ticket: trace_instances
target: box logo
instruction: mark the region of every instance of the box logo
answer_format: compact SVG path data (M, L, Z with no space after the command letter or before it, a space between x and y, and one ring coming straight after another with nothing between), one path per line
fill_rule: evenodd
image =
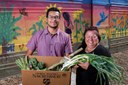
M43 79L43 84L46 85L50 85L50 79Z

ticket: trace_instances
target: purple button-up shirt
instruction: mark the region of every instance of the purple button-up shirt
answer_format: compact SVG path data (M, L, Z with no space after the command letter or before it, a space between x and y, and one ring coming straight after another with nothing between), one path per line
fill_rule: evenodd
M37 54L40 56L66 56L64 55L72 52L72 50L71 41L70 36L69 36L64 32L58 29L57 33L55 35L51 35L48 31L47 29L43 29L45 30L41 30L36 33L35 34L30 40L27 45L27 48L31 50L32 51L37 50Z

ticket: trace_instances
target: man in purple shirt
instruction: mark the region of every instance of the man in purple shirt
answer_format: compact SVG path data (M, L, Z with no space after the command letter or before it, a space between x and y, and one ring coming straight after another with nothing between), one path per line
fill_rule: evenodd
M38 32L34 34L30 40L27 45L28 51L27 49L27 54L26 54L27 56L32 55L35 50L37 50L37 54L40 56L67 56L72 52L72 48L70 36L67 36L69 35L59 29L58 27L60 18L60 12L57 8L53 7L48 9L46 14L47 22L48 25L46 29L38 31Z

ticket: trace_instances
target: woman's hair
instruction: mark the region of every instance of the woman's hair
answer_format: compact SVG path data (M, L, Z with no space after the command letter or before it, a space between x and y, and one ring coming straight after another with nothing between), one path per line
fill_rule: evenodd
M98 39L100 43L101 38L97 27L93 26L91 26L86 28L85 29L83 37L84 37L84 38L82 42L81 47L84 48L86 47L85 38L86 33L89 31L96 31L97 33L96 34L98 38Z
M63 12L63 18L67 21L68 27L70 24L70 16L68 12Z

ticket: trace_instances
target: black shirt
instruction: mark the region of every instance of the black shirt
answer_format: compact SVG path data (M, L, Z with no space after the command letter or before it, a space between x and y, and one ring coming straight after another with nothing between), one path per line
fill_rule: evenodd
M87 70L86 70L80 67L77 68L76 75L76 85L100 85L100 80L98 76L97 78L97 70L91 65L90 64ZM101 45L99 45L93 50L95 51L89 52L97 55L103 55L104 56L111 57L111 55L107 49ZM105 80L102 78L102 85L109 85L108 82L107 76ZM80 54L84 54L85 53L86 55L85 49L84 49L80 52L78 53ZM106 84L103 84L104 83Z

